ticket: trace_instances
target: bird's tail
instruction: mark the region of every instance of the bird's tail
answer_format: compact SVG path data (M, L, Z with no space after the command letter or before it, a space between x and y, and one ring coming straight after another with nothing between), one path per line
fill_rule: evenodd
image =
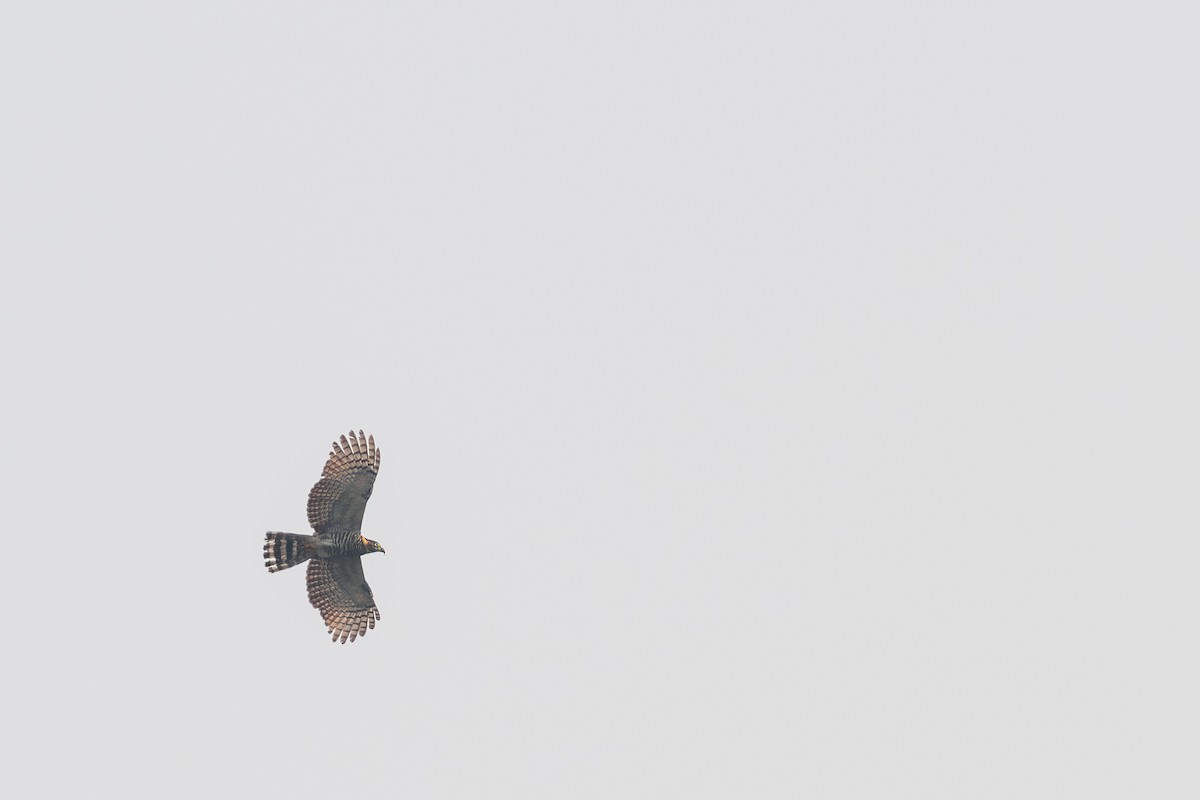
M315 554L314 550L315 536L280 532L267 532L263 551L267 569L271 572L276 572L305 562Z

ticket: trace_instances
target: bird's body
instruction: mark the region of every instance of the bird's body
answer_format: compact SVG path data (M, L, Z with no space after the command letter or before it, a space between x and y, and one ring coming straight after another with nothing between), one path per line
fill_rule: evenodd
M267 532L264 557L268 571L276 572L308 561L307 584L310 602L319 611L335 641L353 641L373 628L380 615L363 573L360 557L371 552L383 552L382 546L361 534L363 516L380 463L380 455L373 438L352 432L334 444L321 478L309 492L308 516L315 533L311 535L276 532Z

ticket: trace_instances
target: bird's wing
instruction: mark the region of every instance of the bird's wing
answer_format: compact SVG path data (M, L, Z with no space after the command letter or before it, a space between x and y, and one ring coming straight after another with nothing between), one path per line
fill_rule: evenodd
M374 627L380 617L369 586L366 582L359 555L327 558L312 558L307 569L307 585L310 602L319 611L335 641L352 641Z
M348 438L344 435L340 437L340 442L334 442L320 479L311 489L308 498L307 511L310 524L319 533L334 530L360 531L366 503L371 494L380 463L380 452L375 446L373 436L365 438L361 430L356 435L352 430Z

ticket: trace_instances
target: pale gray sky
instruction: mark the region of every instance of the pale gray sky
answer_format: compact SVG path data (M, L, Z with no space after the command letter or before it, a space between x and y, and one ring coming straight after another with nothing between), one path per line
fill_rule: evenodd
M28 3L2 12L4 320L7 524L4 773L16 796L500 798L953 798L1197 796L1196 586L1198 177L1194 31L1170 4L1013 4L609 2L599 3L342 2ZM302 569L268 575L260 557L264 530L306 531L304 504L334 437L354 427L374 433L384 457L364 528L388 550L364 561L383 619L363 641L334 646L305 596Z

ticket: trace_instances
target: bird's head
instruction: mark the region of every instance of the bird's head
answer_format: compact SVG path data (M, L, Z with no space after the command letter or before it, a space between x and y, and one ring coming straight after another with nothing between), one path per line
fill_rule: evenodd
M362 536L362 543L368 552L377 552L386 553L383 547L380 543Z

